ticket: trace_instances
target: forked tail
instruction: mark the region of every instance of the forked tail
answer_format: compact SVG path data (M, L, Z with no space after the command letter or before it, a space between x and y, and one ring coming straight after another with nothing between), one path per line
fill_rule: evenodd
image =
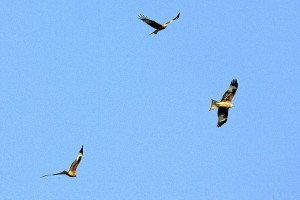
M161 30L157 29L156 30L149 34L149 35L154 34L156 34Z
M209 111L210 111L218 107L217 104L218 103L220 103L218 101L211 99L211 105Z

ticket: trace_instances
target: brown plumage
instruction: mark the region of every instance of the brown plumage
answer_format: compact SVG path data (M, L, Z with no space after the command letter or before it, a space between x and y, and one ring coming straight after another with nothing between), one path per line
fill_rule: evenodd
M76 170L82 158L83 154L83 144L75 160L71 165L69 169L69 171L63 171L59 173L54 174L50 174L42 176L41 178L46 176L59 175L66 175L70 177L76 177Z
M229 88L224 94L220 102L216 101L212 99L211 102L211 104L210 111L216 108L218 108L218 122L217 127L221 127L223 124L227 122L229 108L233 108L233 104L231 102L235 94L238 87L238 83L236 79L233 79L230 84Z
M169 21L164 24L156 23L158 22L149 19L143 15L139 15L139 19L143 21L152 27L156 29L156 30L151 33L150 35L152 34L156 34L160 31L164 29L171 23L175 20L179 18L180 14L179 12L178 15L173 19Z

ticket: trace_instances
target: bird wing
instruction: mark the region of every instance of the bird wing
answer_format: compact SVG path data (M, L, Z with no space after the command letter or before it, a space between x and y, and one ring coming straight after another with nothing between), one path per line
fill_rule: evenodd
M83 155L83 144L82 147L79 152L75 160L71 165L69 171L69 173L76 174L76 170L80 162Z
M50 174L42 176L41 178L48 176L59 175L66 175L68 173L66 171L62 171L62 172L54 174Z
M168 25L173 22L173 21L178 19L180 17L180 13L178 13L178 15L173 19L165 23L164 25Z
M233 79L231 82L231 83L228 89L224 94L222 98L221 102L225 102L227 101L231 102L235 94L238 87L238 83L236 79Z
M221 127L223 124L227 122L227 120L229 108L221 107L219 107L218 110L218 122L217 127Z
M152 27L156 29L159 29L163 26L155 21L149 19L143 15L139 15L139 19L146 23Z

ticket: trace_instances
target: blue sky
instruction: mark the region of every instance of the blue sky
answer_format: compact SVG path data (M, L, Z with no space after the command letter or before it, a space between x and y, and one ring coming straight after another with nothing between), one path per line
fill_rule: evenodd
M41 199L176 200L223 199L238 200L270 199L274 200L291 199L300 199L300 140L299 127L300 41L300 1L218 1L105 1L4 1L0 1L0 90L0 125L2 154L0 176L0 196L4 199ZM217 111L208 111L211 99L220 100L233 78L237 78L239 85L227 123L217 129ZM79 151L84 144L84 155L75 178L60 176L39 178L43 175L67 170ZM149 36L153 29L138 19L140 13L159 22L166 22L176 16L181 11L180 18L158 34Z

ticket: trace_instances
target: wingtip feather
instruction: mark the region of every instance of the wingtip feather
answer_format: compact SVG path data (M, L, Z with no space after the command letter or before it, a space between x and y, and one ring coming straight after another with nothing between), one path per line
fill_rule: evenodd
M83 154L83 144L80 150L80 153Z
M238 84L237 79L233 79L231 82L231 86L232 85L236 87L238 87Z

